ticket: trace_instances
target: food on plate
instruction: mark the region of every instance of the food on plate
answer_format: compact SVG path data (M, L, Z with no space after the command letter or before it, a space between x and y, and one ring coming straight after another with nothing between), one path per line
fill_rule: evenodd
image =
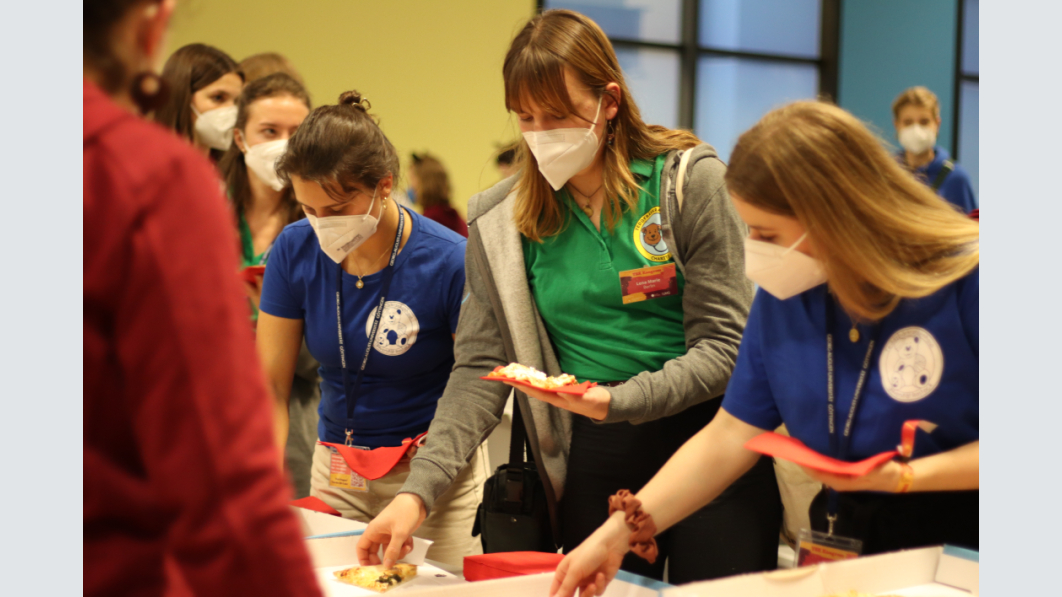
M396 564L393 568L386 569L381 566L360 566L334 572L335 576L339 581L383 593L417 576L417 566L408 564Z
M503 367L497 367L486 377L494 379L504 379L525 382L539 389L550 390L579 383L573 375L563 374L556 376L549 376L533 368L515 362Z

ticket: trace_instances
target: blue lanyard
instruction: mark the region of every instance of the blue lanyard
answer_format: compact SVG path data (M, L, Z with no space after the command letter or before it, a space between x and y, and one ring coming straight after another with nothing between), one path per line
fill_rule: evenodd
M399 249L404 227L404 209L398 208L399 220L395 239L389 262L385 269L375 314L362 362L352 386L345 356L345 344L342 326L343 296L342 292L344 271L341 263L337 265L337 284L336 289L337 323L340 359L343 373L344 391L344 396L347 408L347 424L345 445L352 446L353 424L353 419L355 404L355 398L360 388L382 317L394 270L394 265Z
M880 325L876 326L874 333L869 339L869 343L846 420L843 432L839 437L836 421L835 379L833 353L833 328L835 313L835 305L833 297L827 291L826 304L828 409L828 429L830 436L830 448L833 455L841 460L848 460L853 424L865 388ZM828 510L829 534L833 535L833 526L837 517L838 503L838 493L831 489L829 493Z

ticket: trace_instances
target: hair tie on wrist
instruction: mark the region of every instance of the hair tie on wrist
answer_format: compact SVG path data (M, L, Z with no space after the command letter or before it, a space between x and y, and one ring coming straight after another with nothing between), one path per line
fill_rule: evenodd
M609 516L618 511L624 511L626 524L631 533L629 543L631 551L651 564L655 562L658 552L658 547L654 537L656 533L656 527L651 516L642 510L640 501L633 496L629 491L624 489L609 497Z

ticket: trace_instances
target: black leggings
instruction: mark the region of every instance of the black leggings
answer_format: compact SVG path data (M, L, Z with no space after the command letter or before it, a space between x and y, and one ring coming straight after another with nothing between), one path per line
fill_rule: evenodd
M763 457L756 465L715 500L657 537L660 553L654 565L630 553L623 561L622 569L662 581L665 560L669 560L668 581L675 584L776 569L782 508L772 461ZM636 425L628 423L600 424L580 416L575 417L564 497L559 505L564 553L574 549L608 518L608 497L623 489L638 492L677 450L713 418L722 400L714 399L667 418ZM711 471L689 471L694 475L708 475Z
M834 530L835 534L862 540L865 555L944 544L948 544L977 550L979 546L979 491L919 492L905 494L839 493L838 515ZM828 530L827 514L828 494L824 489L814 499L809 509L812 529L824 532Z

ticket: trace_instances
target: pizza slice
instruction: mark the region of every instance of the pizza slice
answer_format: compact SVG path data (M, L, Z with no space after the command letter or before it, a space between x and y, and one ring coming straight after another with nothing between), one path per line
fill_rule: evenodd
M408 564L397 564L389 569L385 569L381 566L360 566L334 572L335 577L340 581L360 587L383 593L417 576L417 566Z
M515 362L503 367L497 367L486 376L493 379L519 381L526 383L543 390L551 390L578 383L574 376L567 374L563 374L556 376L549 376L533 368Z

